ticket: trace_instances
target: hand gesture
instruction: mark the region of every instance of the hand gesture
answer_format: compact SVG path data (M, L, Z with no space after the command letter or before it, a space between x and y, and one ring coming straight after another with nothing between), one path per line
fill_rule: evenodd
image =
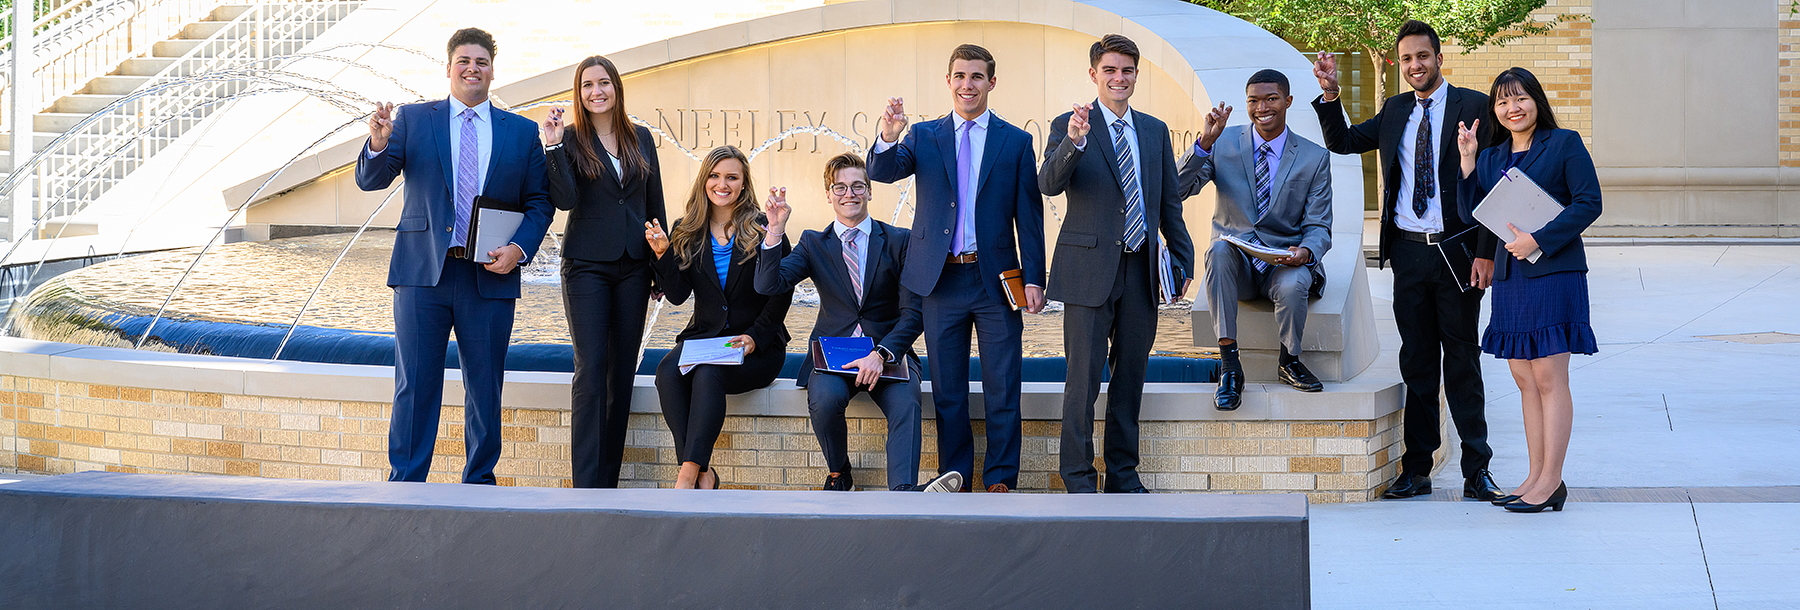
M908 119L904 113L903 98L889 98L887 107L883 111L880 121L880 136L883 141L890 143L897 142L902 132L908 124Z
M1071 115L1067 124L1067 135L1074 145L1085 145L1085 136L1090 132L1089 116L1090 106L1083 104L1075 104L1072 108Z
M1222 102L1218 106L1211 109L1204 120L1204 126L1202 134L1196 142L1199 147L1209 153L1212 151L1213 145L1220 136L1232 111L1231 107Z
M1507 227L1513 232L1515 239L1505 244L1506 250L1519 260L1526 260L1527 256L1540 249L1532 233L1522 231L1509 222Z
M727 344L728 347L743 348L746 356L754 352L756 348L755 340L751 336L747 335L739 335L731 339Z
M879 352L873 351L864 357L843 366L844 370L858 370L853 386L867 386L872 392L879 379L885 363Z
M1479 118L1471 125L1466 125L1459 120L1458 125L1457 145L1460 156L1461 175L1466 177L1474 172L1479 146L1478 134Z
M645 240L658 258L662 257L668 249L670 242L667 234L661 226L659 220L653 219L645 223Z
M771 187L769 196L764 209L768 222L766 234L768 240L764 243L778 244L781 236L785 235L785 226L791 215L791 207L785 202L785 187Z
M552 108L548 116L542 125L543 135L543 145L548 146L560 144L562 140L564 125L562 119L565 110L561 108Z
M390 103L377 102L375 109L368 121L370 131L369 150L373 152L384 151L388 140L392 133L395 105Z
M1313 73L1323 91L1323 100L1328 102L1337 99L1340 88L1336 57L1333 53L1320 51L1314 64Z

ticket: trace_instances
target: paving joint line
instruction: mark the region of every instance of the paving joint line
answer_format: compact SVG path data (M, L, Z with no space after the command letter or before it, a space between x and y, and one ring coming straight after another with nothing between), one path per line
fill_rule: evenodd
M1716 587L1710 569L1710 565L1704 545L1704 541L1697 515L1697 510L1690 498L1689 504L1695 527L1697 541L1702 554L1703 566L1707 573L1709 588L1713 601L1715 610L1719 609Z

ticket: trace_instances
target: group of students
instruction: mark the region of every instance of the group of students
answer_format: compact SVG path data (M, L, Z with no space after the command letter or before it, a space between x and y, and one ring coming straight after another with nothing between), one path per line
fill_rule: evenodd
M798 377L827 466L826 490L854 489L844 410L853 396L867 391L887 418L886 485L896 491L968 491L976 475L968 393L971 338L979 347L987 443L981 482L988 492L1011 491L1019 473L1022 312L1039 313L1048 298L1063 302L1067 366L1059 473L1068 492L1140 493L1138 415L1160 302L1182 297L1195 273L1195 250L1182 218L1182 201L1211 183L1218 195L1204 277L1223 361L1215 408L1237 409L1245 378L1236 345L1236 302L1261 298L1273 300L1281 342L1276 377L1303 392L1324 387L1299 359L1307 307L1326 282L1320 260L1331 245L1331 156L1380 149L1386 181L1381 259L1393 261L1407 395L1404 470L1389 497L1429 493L1430 455L1437 445L1438 352L1464 452L1465 494L1523 510L1560 509L1567 492L1559 478L1569 430L1567 353L1592 353L1579 233L1600 211L1593 168L1578 135L1558 129L1538 81L1522 68L1503 73L1487 97L1442 82L1436 33L1413 21L1397 37L1404 74L1416 92L1390 98L1379 116L1350 127L1342 116L1333 57L1322 53L1314 71L1326 95L1315 101L1327 142L1323 148L1286 128L1290 83L1279 70L1258 71L1245 86L1249 125L1228 127L1229 104L1210 109L1201 135L1178 166L1167 124L1131 106L1140 56L1132 40L1109 34L1088 49L1097 98L1055 118L1039 164L1029 134L989 111L986 100L997 83L995 57L975 44L954 48L945 75L955 111L909 128L902 99L889 99L868 159L847 152L829 159L821 177L834 221L790 240L785 188L771 188L760 206L748 158L734 146L719 146L703 158L677 221L668 221L656 148L649 129L629 122L619 70L603 56L589 57L575 67L572 109L554 109L541 125L490 106L495 41L479 29L460 30L448 43L449 100L375 110L356 178L364 190L384 189L403 173L409 181L389 279L396 292L396 393L390 442L391 480L424 481L435 439L448 334L455 330L466 390L466 483L491 483L499 451L500 379L522 265L532 259L556 209L568 211L561 276L574 351L571 456L574 487L618 486L638 351L650 300L694 301L692 318L676 339L724 338L745 352L742 364L682 367L679 344L656 367L656 387L679 467L675 487L709 489L722 483L710 460L726 416L726 396L769 386L782 368L790 339L784 323L795 285L810 278L821 301L811 337L867 337L875 349L830 375L802 366ZM1494 281L1495 313L1483 346L1510 363L1523 393L1532 471L1512 494L1501 494L1491 479L1473 332L1481 291ZM1475 226L1470 211L1504 171L1517 167L1569 207L1549 227L1499 240ZM516 202L527 212L511 243L484 254L469 251L469 220L480 197ZM912 346L922 335L926 342L938 430L938 476L921 486L921 363ZM917 211L912 228L897 227L869 217L873 182L895 182L914 177ZM1418 251L1470 226L1481 237L1467 285ZM1042 197L1062 193L1069 203L1052 266L1046 264ZM1094 466L1094 405L1109 368L1102 477ZM1288 253L1258 259L1223 237Z

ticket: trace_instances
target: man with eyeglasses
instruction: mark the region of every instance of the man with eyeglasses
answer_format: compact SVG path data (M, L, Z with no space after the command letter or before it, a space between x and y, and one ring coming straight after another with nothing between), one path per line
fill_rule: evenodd
M963 483L961 473L949 471L924 487L917 486L921 453L920 364L911 347L922 331L921 298L899 283L910 240L909 231L869 218L870 187L864 160L851 152L830 158L823 173L828 201L837 219L823 231L806 230L791 250L758 257L755 289L769 295L787 292L804 279L812 278L819 298L819 310L811 340L823 337L869 337L876 346L868 355L844 367L856 375L814 374L809 363L800 368L796 384L807 389L810 418L829 471L822 488L827 491L850 491L855 489L848 452L846 409L852 397L866 389L888 420L887 471L883 487L898 491L958 491ZM792 208L774 199L767 205L768 229L764 250L785 249L785 228ZM885 365L904 362L910 373L904 381L880 378Z

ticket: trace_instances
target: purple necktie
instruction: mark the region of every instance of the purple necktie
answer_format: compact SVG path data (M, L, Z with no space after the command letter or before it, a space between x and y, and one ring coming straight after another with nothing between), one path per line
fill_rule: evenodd
M968 241L967 237L973 230L976 168L971 145L971 132L976 123L972 120L965 120L962 127L958 149L958 183L957 202L962 205L957 211L956 223L950 250L951 255L963 254L963 245Z
M463 119L460 129L460 140L457 167L455 202L455 221L453 239L453 244L459 246L467 245L467 232L472 210L473 198L478 195L477 182L479 148L474 121L477 115L473 109L465 109L458 115Z

